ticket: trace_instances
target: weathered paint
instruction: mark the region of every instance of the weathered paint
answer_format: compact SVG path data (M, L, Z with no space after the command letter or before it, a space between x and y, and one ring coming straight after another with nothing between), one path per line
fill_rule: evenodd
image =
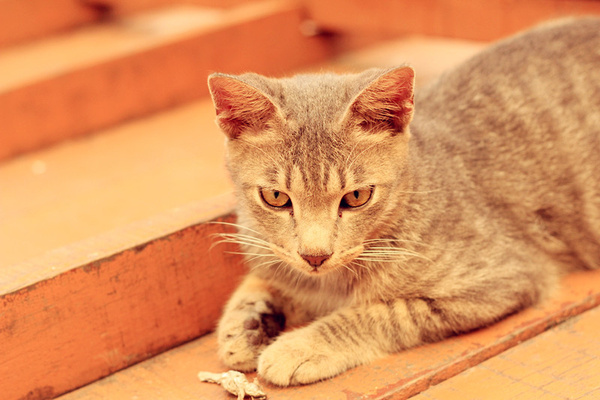
M560 292L546 302L513 315L487 328L403 352L351 370L335 378L312 385L288 388L280 388L264 385L269 399L335 400L362 400L406 399L479 364L511 348L516 352L530 340L537 341L536 336L551 328L551 332L558 332L570 324L569 318L600 305L600 271L573 274L564 278ZM62 397L59 400L90 400L100 398L129 399L135 396L157 400L209 399L220 400L230 399L229 395L219 386L199 382L195 376L198 371L223 371L227 369L216 357L216 338L211 334L200 339L173 350ZM579 352L590 352L585 364L598 363L598 332L594 327L598 324L586 318L589 323L580 329L585 330L591 339L578 344ZM543 351L551 364L560 364L560 360L552 358L553 345L547 345ZM586 387L593 389L595 384L586 369ZM539 368L546 368L548 364L540 363ZM555 326L566 320L566 325ZM533 373L538 367L532 366Z
M76 388L204 334L213 328L224 303L237 284L244 270L239 256L229 253L237 249L228 245L212 246L216 239L214 233L233 230L230 226L207 223L201 223L75 268L12 293L2 296L0 304L0 391L2 400L25 399L46 399ZM219 219L225 221L233 221L232 215Z

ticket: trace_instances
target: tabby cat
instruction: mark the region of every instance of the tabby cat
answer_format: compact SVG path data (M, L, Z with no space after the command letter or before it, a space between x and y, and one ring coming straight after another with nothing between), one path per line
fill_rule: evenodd
M224 234L222 240L240 242L251 271L226 306L217 330L220 356L227 366L242 371L255 370L268 382L283 386L316 382L391 353L485 326L540 300L551 291L564 271L600 268L600 18L582 18L551 23L497 43L413 96L414 74L413 68L373 69L357 74L314 74L275 79L249 73L237 76L215 73L208 78L216 111L218 124L227 137L227 163L238 196L238 234Z

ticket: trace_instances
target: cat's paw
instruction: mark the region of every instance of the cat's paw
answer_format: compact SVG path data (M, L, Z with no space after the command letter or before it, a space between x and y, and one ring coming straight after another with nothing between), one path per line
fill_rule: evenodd
M219 323L217 334L219 346L219 356L228 367L242 371L251 371L256 369L258 356L262 351L284 327L285 319L283 315L276 312L269 302L263 300L243 302L226 312Z
M312 383L335 376L348 369L350 365L343 361L344 357L334 353L320 342L311 340L311 335L304 335L305 328L283 334L278 338L261 353L258 363L258 374L267 381L279 386L286 386Z

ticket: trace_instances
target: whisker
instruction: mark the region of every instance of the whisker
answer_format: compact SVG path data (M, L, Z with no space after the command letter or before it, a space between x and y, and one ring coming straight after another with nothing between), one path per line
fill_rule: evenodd
M356 260L374 262L387 263L398 262L398 260L397 259L381 258L371 258L357 257Z
M281 268L285 266L285 263L281 260L280 260L278 265L275 271L275 274L278 274Z
M252 265L252 269L256 269L265 268L278 264L278 261L276 260L269 260L257 265ZM281 264L281 261L279 261L279 264Z
M260 235L260 233L259 232L245 226L239 224L227 222L219 221L212 221L208 223L210 224L214 224L230 226L250 231Z
M238 233L218 233L213 235L216 236L231 239L245 240L255 242L264 243L268 243L268 242L262 239L255 236L242 234Z
M399 261L404 259L408 257L420 258L430 262L434 262L427 257L417 253L409 253L387 254L381 254L381 255L373 253L374 254L362 254L355 259L366 261L371 261L392 262Z
M219 244L227 243L236 244L241 244L258 249L263 250L270 252L271 252L271 248L264 246L249 243L233 241L228 241L224 240L213 244L214 245L210 247L213 247Z
M342 267L354 274L357 278L358 277L358 273L347 265L346 264L342 264Z
M272 249L268 246L261 243L261 244L254 243L241 240L231 239L224 239L215 243L215 244L228 243L238 244L242 244L266 250L270 250Z
M254 253L239 251L227 251L228 254L232 254L249 256L264 257L277 257L276 255L267 253Z
M371 264L358 262L356 259L349 263L351 265L356 267L365 273L369 276L373 274L373 270L372 269L373 265ZM358 271L357 274L358 276Z
M376 255L399 256L410 255L424 257L422 254L414 251L402 249L398 249L396 250L366 250L361 253L361 255Z
M252 262L261 258L264 258L270 256L273 258L278 258L276 255L272 254L261 254L260 256L256 255L253 256L247 259L248 262ZM242 254L247 255L249 255L250 254L244 253Z
M404 243L412 243L424 246L435 248L437 246L430 245L424 242L416 240L404 239L369 239L364 241L364 244L367 245L374 243L399 243L397 242Z

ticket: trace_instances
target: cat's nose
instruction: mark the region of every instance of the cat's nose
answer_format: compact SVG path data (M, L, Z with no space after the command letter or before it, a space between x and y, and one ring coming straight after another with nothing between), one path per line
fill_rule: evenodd
M311 266L316 267L318 267L322 265L326 260L330 258L331 254L317 255L305 255L301 254L301 257L308 262Z

